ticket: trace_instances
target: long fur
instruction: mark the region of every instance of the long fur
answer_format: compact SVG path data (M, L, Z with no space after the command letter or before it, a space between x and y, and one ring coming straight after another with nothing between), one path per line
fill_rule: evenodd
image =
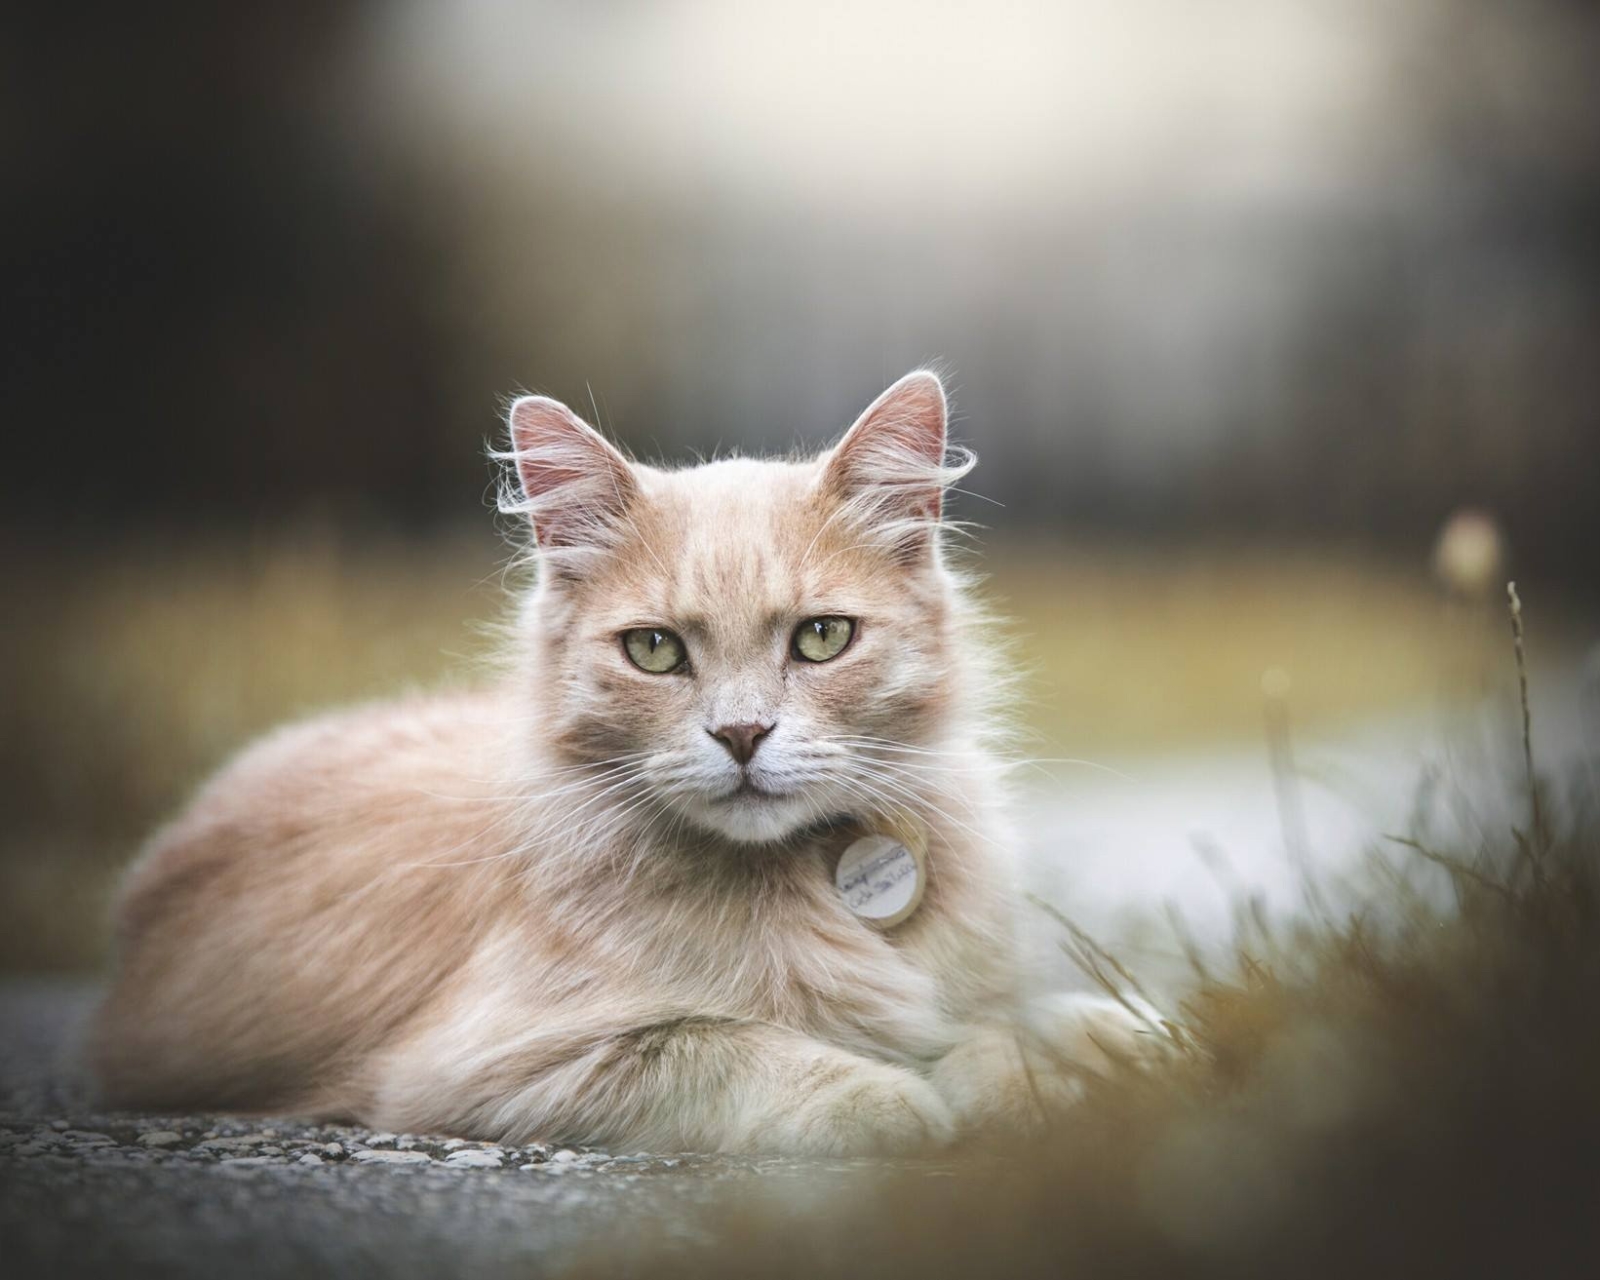
M933 374L916 373L884 393L832 453L807 461L728 460L676 471L633 464L557 402L526 397L511 408L512 509L528 519L538 572L518 611L503 678L481 693L372 706L285 729L248 750L210 782L131 870L118 909L119 965L93 1034L92 1061L109 1102L146 1108L207 1107L354 1117L382 1127L512 1140L536 1137L670 1149L847 1152L906 1149L1029 1112L1040 1091L1014 1044L1013 839L997 736L1000 671L990 623L943 561L941 493L972 461L946 455L944 394ZM857 835L910 820L928 834L928 892L912 919L882 934L851 915L833 889L833 865ZM673 627L691 650L690 674L651 676L629 665L616 636L642 624ZM815 667L789 659L788 638L801 619L824 613L857 617L859 633L842 656ZM786 799L727 799L741 774L709 730L750 719L773 722L748 775ZM1105 1042L1106 1026L1079 1019L1079 1045Z

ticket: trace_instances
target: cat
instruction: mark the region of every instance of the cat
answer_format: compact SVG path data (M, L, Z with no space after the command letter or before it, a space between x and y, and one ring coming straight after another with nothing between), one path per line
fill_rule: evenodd
M538 1139L643 1149L838 1155L919 1150L986 1127L1032 1124L1048 1094L1019 1042L1015 850L999 705L1007 685L995 625L945 561L943 496L975 460L947 447L947 398L936 374L918 370L888 388L825 455L801 462L730 458L676 470L633 463L560 402L527 395L510 407L506 508L526 521L535 577L515 617L503 679L483 692L421 697L339 713L274 732L224 768L131 867L116 907L117 965L89 1038L90 1065L106 1102L123 1107L292 1113L512 1143ZM921 902L891 928L855 914L835 883L846 848L874 834L917 848ZM1085 1053L1132 1030L1118 1009L1082 1001L1057 1021L1056 1042Z

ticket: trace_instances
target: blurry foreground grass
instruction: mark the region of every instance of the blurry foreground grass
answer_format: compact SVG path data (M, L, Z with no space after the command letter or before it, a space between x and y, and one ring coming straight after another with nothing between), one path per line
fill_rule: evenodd
M490 646L477 624L500 619L503 548L487 533L423 542L359 541L304 533L245 544L129 544L78 555L46 554L0 567L7 620L1 635L0 772L5 819L0 835L0 970L85 969L104 957L104 914L110 884L145 833L234 748L276 722L328 706L450 680L471 680ZM981 562L1000 607L1015 618L1033 683L1027 711L1033 751L1095 757L1259 737L1261 672L1273 666L1293 673L1298 728L1319 726L1472 693L1500 639L1500 624L1442 604L1420 573L1396 572L1356 560L1305 553L1078 551L1019 544L987 548Z
M1092 1080L1084 1100L1040 1138L938 1167L836 1174L830 1185L750 1191L693 1231L633 1236L568 1270L569 1276L729 1277L906 1276L924 1280L965 1277L1236 1277L1595 1276L1600 1245L1600 835L1591 781L1584 778L1550 840L1506 829L1472 849L1394 852L1369 911L1303 921L1278 934L1246 925L1230 973L1194 969L1186 998L1164 1011L1164 1058L1146 1069L1125 1063Z

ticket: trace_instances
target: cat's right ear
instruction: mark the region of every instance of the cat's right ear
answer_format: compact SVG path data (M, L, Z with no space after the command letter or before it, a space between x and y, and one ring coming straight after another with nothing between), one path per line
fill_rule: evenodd
M861 415L824 461L820 485L878 544L889 547L908 563L925 557L936 546L944 492L970 470L976 459L960 449L951 457L947 444L948 406L940 377L926 368L906 375L880 395Z
M612 542L619 522L639 490L629 462L593 428L558 400L532 394L517 399L508 411L512 449L504 458L514 463L522 499L502 504L503 508L528 516L541 550L601 549Z

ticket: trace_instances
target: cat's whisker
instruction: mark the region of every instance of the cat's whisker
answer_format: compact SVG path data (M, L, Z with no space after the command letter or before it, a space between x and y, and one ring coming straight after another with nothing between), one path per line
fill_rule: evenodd
M459 867L495 862L515 857L527 851L526 841L515 844L511 849L486 857L452 862L446 861L401 862L388 864L365 884L341 897L341 901L352 901L370 892L404 872L422 869ZM498 815L473 834L463 839L441 853L445 857L482 841L517 815L507 812Z
M1035 768L1045 772L1044 766L1061 765L1083 767L1108 774L1124 781L1137 784L1139 779L1104 763L1081 758L1055 757L1031 757L1027 758L998 759L974 768L983 771ZM970 751L943 751L896 742L887 739L857 738L840 735L827 737L826 742L862 750L902 753L920 756L944 756L973 758L974 753Z
M930 783L934 783L948 771L940 769L928 771L918 770L913 767L889 762L856 760L852 766L855 772L887 781L892 781L911 795L922 797L930 790ZM937 793L945 797L951 797L965 801L966 797L961 790L942 789Z
M401 870L425 868L449 868L469 866L499 861L518 856L524 852L529 842L525 840L523 844L504 852L479 858L450 861L433 860L420 862L392 864L392 870ZM444 852L447 854L479 842L497 827L514 820L527 820L528 814L524 811L508 810L477 833ZM607 786L599 795L592 797L590 804L638 779L634 777L627 777L616 781Z
M545 779L556 780L574 775L602 772L632 764L641 764L648 760L652 753L641 751L620 754L597 761L584 761L563 765L550 765L542 763L528 770L526 775L528 779ZM508 780L504 775L492 778L484 778L463 774L464 781L485 786L495 786ZM445 795L439 798L453 798ZM436 794L426 792L420 794Z
M946 823L982 842L1000 848L1005 848L991 836L956 818L943 808L933 802L925 795L908 786L901 780L888 775L868 772L867 776L871 777L876 783L900 798L902 808L910 808L914 813L921 809L931 813Z
M840 735L820 736L819 742L859 748L864 747L898 751L921 755L958 757L972 759L976 753L970 748L944 750L900 742L890 739L861 735Z
M515 805L534 805L581 792L598 784L618 778L618 770L611 770L592 777L579 779L547 791L503 794L483 793L472 795L454 795L431 792L423 789L415 789L412 794L442 801L464 803L499 803ZM637 777L643 776L642 772L635 770L631 776Z
M603 788L575 809L555 814L534 814L532 820L535 831L544 830L554 820L569 821L583 810L641 779L642 774L635 770L622 777L609 780ZM515 857L524 852L532 841L530 836L519 846L505 852L480 858L458 860L453 862L437 860L396 865L396 869L464 867L499 861ZM525 810L520 812L513 811L503 815L488 827L454 848L458 849L479 841L497 826L514 818L528 820L529 812ZM571 790L580 790L581 786L532 798L547 800ZM599 784L599 779L586 784L591 787Z

